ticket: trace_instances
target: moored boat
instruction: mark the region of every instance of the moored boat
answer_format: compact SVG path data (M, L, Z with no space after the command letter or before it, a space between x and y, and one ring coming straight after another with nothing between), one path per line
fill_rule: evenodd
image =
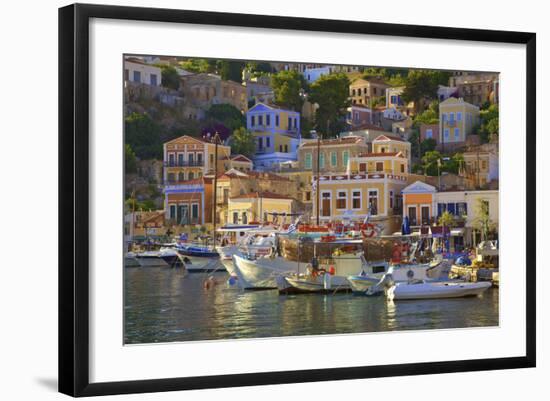
M430 281L421 280L417 281L405 282L396 283L387 289L386 295L389 300L408 300L429 299L456 298L480 295L490 287L492 283L486 282L467 282L445 281Z

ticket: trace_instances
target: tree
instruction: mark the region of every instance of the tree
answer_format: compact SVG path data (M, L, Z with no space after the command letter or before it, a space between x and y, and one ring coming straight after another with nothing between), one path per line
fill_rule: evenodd
M489 201L482 199L478 199L476 206L476 218L474 221L474 226L480 231L481 235L481 240L484 241L489 239L489 233L494 229L494 225L490 218L489 209Z
M162 151L161 128L146 112L142 114L134 112L125 118L125 143L129 145L139 159L162 159Z
M420 113L416 115L414 119L414 123L418 126L423 123L424 124L435 124L439 122L439 101L432 101L427 109Z
M250 158L254 155L256 148L256 143L253 134L245 129L244 127L240 127L234 131L232 136L230 138L230 144L232 153L237 154L242 154L245 156Z
M166 87L171 89L178 90L180 85L180 79L179 75L177 71L174 67L170 66L162 66L161 72L162 76L162 86Z
M220 123L224 125L232 131L241 127L245 126L245 118L240 110L230 104L225 103L221 104L212 104L205 114L205 119L207 120L207 124L210 125Z
M197 73L212 73L216 71L217 60L211 59L188 59L190 60L183 61L179 63L182 68L187 71Z
M125 173L135 173L137 170L137 159L135 154L131 147L127 142L125 145Z
M306 88L306 83L304 77L298 71L281 71L271 77L271 83L275 96L275 103L283 107L289 108L291 110L300 112L302 108L304 101L302 94L303 89Z
M420 143L420 151L422 155L426 153L427 152L434 151L436 147L437 143L434 138L428 138L426 139Z
M249 62L246 67L250 73L254 75L254 76L258 76L272 73L273 71L272 65L266 62Z
M446 227L452 227L455 225L455 221L453 216L449 211L445 210L441 215L438 220L438 224L441 226Z
M426 175L434 176L438 175L438 161L441 160L441 156L440 152L433 150L435 151L430 151L426 152L422 158L422 164Z
M409 102L414 101L416 112L422 111L423 107L423 103L425 99L434 99L437 93L438 85L447 83L451 73L443 71L419 70L410 70L405 81L405 89L403 90L402 97L405 102Z
M219 62L219 72L223 80L230 80L236 82L242 82L242 72L245 65L243 62L237 61L231 61L223 60Z
M309 97L310 101L319 105L319 107L316 112L315 119L318 131L324 132L329 136L334 136L341 127L342 117L346 114L346 109L350 104L349 97L349 86L350 82L348 78L344 73L323 75L311 85Z

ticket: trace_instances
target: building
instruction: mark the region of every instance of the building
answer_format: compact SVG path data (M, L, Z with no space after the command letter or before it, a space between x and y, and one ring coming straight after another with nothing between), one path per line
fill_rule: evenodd
M469 74L457 76L452 76L450 79L450 86L457 88L457 96L464 99L467 102L480 107L486 102L494 103L498 103L499 91L499 73L469 73Z
M402 98L402 94L405 88L406 87L390 87L385 90L386 102L386 109L392 108L400 111L403 115L408 116L414 114L415 106L414 101L406 103Z
M372 99L385 96L385 91L389 86L381 78L373 78L365 79L361 78L352 82L349 87L349 95L353 105L358 104L370 107Z
M332 70L332 67L328 66L324 66L322 67L310 68L306 68L302 73L307 82L311 84L317 80L322 76L331 74Z
M468 135L471 135L475 126L479 123L479 107L466 102L463 98L457 99L452 97L440 103L439 108L439 130L440 136L439 141L443 151L457 148L465 145Z
M211 221L211 195L212 187L211 178L205 176L213 174L223 161L230 153L230 146L218 145L218 161L215 160L215 145L210 142L186 135L167 142L163 146L164 171L163 173L166 217L172 224L204 224Z
M458 89L455 87L451 87L440 85L439 84L437 92L438 98L439 101L442 102L451 97L459 98L458 92Z
M423 226L433 227L438 225L438 220L445 211L450 213L454 221L449 231L451 251L459 251L476 244L481 240L479 223L481 215L481 204L487 209L490 222L490 230L498 236L499 212L499 194L497 190L451 191L439 191L434 187L419 180L403 189L403 217L408 216L410 226L414 229Z
M256 141L256 153L253 159L256 170L270 169L276 167L279 163L296 160L296 152L299 145L301 137L300 130L300 113L293 111L284 109L270 104L258 103L251 108L246 114L247 124L247 129L253 133Z
M226 156L220 159L218 165L218 171L227 171L233 169L243 172L247 172L252 170L253 166L252 160L245 156L240 154L236 155Z
M165 218L165 214L163 210L159 210L155 211L130 211L126 213L124 218L125 228L125 240L128 242L144 240L148 238L158 238L166 235Z
M190 119L203 119L207 110L214 104L231 104L243 113L247 111L248 107L247 88L240 83L227 80L222 80L220 76L213 74L199 73L197 74L187 75L180 77L181 84L179 90L183 92L185 99L185 107L182 113Z
M363 126L367 124L372 124L372 110L364 105L356 104L347 108L346 122L351 130Z
M401 191L407 184L408 161L401 152L394 153L364 153L350 158L347 171L343 173L332 173L322 174L319 179L319 216L321 221L341 221L346 219L363 220L368 214L371 221L379 226L382 232L388 234L392 233L400 227L401 221ZM314 198L313 205L313 213L316 214L317 203Z
M276 215L290 215L296 212L296 201L291 197L270 192L253 192L235 196L229 198L228 207L228 222L234 224L248 224L251 222L272 222L276 220ZM279 223L282 221L279 218Z
M126 58L124 62L124 80L138 84L157 86L161 86L161 81L162 77L160 68L147 64L138 58Z
M499 174L499 166L498 145L490 143L482 145L476 146L468 151L463 153L464 161L464 169L463 173L467 182L468 187L484 189L491 187L493 189L498 188Z
M356 156L360 153L368 153L369 147L363 137L349 136L342 138L320 140L319 169L320 173L333 172L347 172L349 159ZM303 171L317 171L317 160L318 144L317 140L308 140L300 145L298 152L298 168Z
M372 143L372 153L401 153L407 160L407 167L406 172L409 172L411 161L411 143L405 140L400 137L386 134L382 134L375 138Z
M431 139L435 140L436 144L436 147L439 143L440 136L439 133L439 123L431 124L429 124L421 123L420 128L420 140L423 141L427 139Z

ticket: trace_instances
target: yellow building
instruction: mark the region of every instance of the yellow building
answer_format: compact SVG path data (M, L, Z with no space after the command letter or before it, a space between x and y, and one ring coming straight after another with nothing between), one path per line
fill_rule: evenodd
M401 152L394 153L371 153L361 154L350 159L348 171L344 173L322 174L319 179L319 213L321 221L340 221L345 219L362 220L369 214L371 221L381 225L384 233L392 233L400 227L402 202L401 191L407 184L408 168L408 162ZM317 212L317 202L315 198L313 204L314 216Z
M360 78L352 82L349 87L349 95L353 105L358 104L370 107L373 99L376 98L385 96L385 91L389 86L381 78L374 78L364 79Z
M239 154L237 155L233 155L224 157L218 161L218 171L227 171L233 169L244 172L251 171L253 167L253 163L250 159L243 155Z
M163 174L164 184L166 218L177 224L204 224L211 221L211 179L206 179L205 175L213 173L216 169L216 164L220 165L220 160L230 154L230 146L218 145L218 162L215 161L215 145L209 141L185 135L164 144L164 170Z
M356 156L362 152L366 153L369 149L364 137L354 136L348 136L340 138L320 140L319 169L321 173L330 172L342 172L346 171L349 159ZM298 150L298 167L304 171L317 171L317 151L318 144L316 140L303 141Z
M408 167L411 163L411 143L397 136L394 136L385 134L379 136L373 140L372 145L372 153L396 153L401 152L406 159L407 157ZM409 172L408 168L406 171Z
M235 196L229 198L228 209L228 219L230 223L237 224L248 224L251 222L273 222L276 215L290 215L296 211L296 201L290 197L269 192L253 192L242 195ZM286 221L290 222L290 218Z
M439 142L444 151L446 145L450 149L464 144L468 135L472 134L473 129L479 122L479 107L466 102L461 98L451 97L440 103L439 108L439 132L440 138Z

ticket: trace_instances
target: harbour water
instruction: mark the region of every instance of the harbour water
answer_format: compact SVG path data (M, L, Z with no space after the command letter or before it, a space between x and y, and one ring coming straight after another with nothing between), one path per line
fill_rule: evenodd
M253 291L242 291L227 284L228 273L220 272L213 274L218 284L209 289L203 289L203 281L208 277L207 273L185 274L181 269L159 268L125 268L125 344L131 344L289 336L408 330L415 330L497 326L499 322L499 289L491 288L480 297L468 298L404 301L388 302L385 297L365 297L348 294L324 295L319 294L279 295L277 290Z

